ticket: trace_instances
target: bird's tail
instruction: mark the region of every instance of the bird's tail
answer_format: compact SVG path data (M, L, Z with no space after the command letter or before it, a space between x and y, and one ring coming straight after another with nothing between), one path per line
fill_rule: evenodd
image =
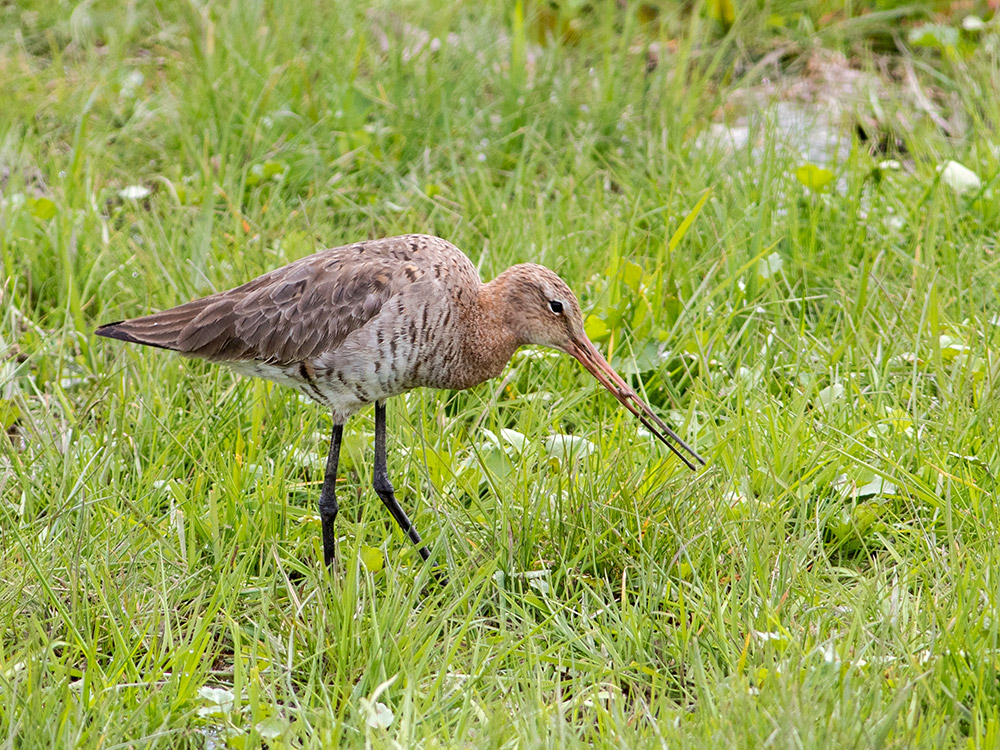
M202 356L210 353L197 351L203 343L198 334L206 331L206 326L199 325L207 306L207 297L147 316L100 325L95 331L96 335L128 342Z
M100 325L94 332L96 335L122 341L173 350L175 346L166 341L166 337L157 335L158 341L149 336L135 330L133 324L137 321L127 320Z

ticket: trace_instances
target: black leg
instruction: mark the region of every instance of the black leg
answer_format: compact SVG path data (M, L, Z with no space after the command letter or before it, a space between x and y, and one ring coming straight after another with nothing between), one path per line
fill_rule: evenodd
M414 528L410 520L395 498L393 486L388 478L387 469L386 444L386 416L385 405L383 401L376 401L375 406L375 456L373 478L373 485L376 492L399 526L415 545L419 545L419 553L424 560L428 560L430 553L426 546L422 545L421 537Z
M324 557L324 561L327 566L334 565L336 552L336 539L334 531L334 525L338 510L338 504L336 498L336 484L343 429L343 425L335 424L332 433L330 446L326 464L325 475L319 502L319 508L322 526Z

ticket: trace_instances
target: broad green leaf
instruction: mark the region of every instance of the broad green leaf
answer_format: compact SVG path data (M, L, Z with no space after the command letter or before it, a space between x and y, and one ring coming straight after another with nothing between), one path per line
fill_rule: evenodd
M263 175L265 179L278 177L279 176L283 176L287 169L286 165L280 162L272 161L266 161L263 166Z
M645 339L649 334L653 319L653 312L648 299L645 294L639 294L635 297L633 306L634 310L630 324L631 331L633 336L638 339Z
M908 412L902 409L893 409L888 412L887 417L890 424L898 431L904 431L913 425L912 415Z
M442 450L440 451L428 447L423 454L425 464L432 485L439 488L444 486L452 479L453 473L451 455L447 452Z
M543 599L537 595L526 591L522 596L522 601L540 611L547 612L548 608Z
M197 711L198 715L203 717L216 716L224 716L232 712L234 707L235 697L232 691L225 688L216 688L208 686L203 686L198 689L198 697L204 701L206 705L199 707Z
M279 716L273 716L256 724L255 729L261 737L266 740L273 740L281 738L290 727L290 722Z
M881 514L881 510L878 505L870 502L864 502L858 504L854 509L852 515L853 523L857 534L862 537L866 537L878 530L877 523ZM886 484L894 489L895 490L894 486Z
M287 170L287 166L281 162L273 161L267 161L263 163L254 164L250 169L247 175L246 182L247 186L255 186L267 180L280 181L284 176Z
M508 454L501 445L497 436L487 430L483 433L487 440L487 444L482 446L479 452L482 468L498 480L503 481L513 472L513 464ZM477 473L481 482L487 479L481 473ZM474 453L470 458L478 466Z
M561 434L555 434L546 437L544 441L547 454L551 457L564 461L568 459L578 459L596 453L597 446L593 443L580 436Z
M884 531L885 525L879 521L881 513L881 507L869 502L862 502L853 507L843 507L838 514L827 523L827 529L840 544L847 548L858 548L865 544L869 537L880 531Z
M501 428L500 433L500 438L514 449L518 454L523 453L528 442L524 434L512 429L506 428Z
M941 335L939 338L939 346L942 358L948 362L961 354L968 351L968 347L958 338L947 335Z
M826 524L826 528L833 536L836 541L843 545L856 540L853 534L853 514L850 508L844 507L833 517L828 520Z
M706 6L708 14L711 18L728 26L732 25L735 20L735 8L733 0L708 0Z
M264 164L254 164L249 171L246 178L246 185L251 186L257 186L264 178Z
M833 172L824 168L811 164L805 164L795 169L795 176L797 180L807 188L817 192L825 190L832 182L835 176Z
M360 555L361 561L365 568L371 572L376 573L384 569L384 556L381 550L374 547L362 546L360 550Z
M585 334L593 341L599 341L609 336L611 330L603 320L595 315L589 314L585 321Z
M941 50L954 49L959 41L959 29L939 24L927 23L911 29L908 35L909 43L918 46L935 48Z
M42 220L49 220L56 216L58 210L56 204L49 198L42 197L29 199L28 203L31 214L36 218Z
M642 283L642 269L639 265L629 261L625 261L622 273L625 284L634 292L638 293Z
M856 495L859 498L887 495L892 495L896 493L897 489L895 485L881 477L876 477L871 481L857 488Z
M4 431L9 430L20 417L21 413L20 409L13 399L0 399L0 428Z
M456 484L460 491L466 495L473 497L478 495L479 489L485 478L479 466L475 464L466 462L459 469L456 475Z
M816 400L817 404L824 408L829 408L836 402L840 400L844 397L845 389L842 384L836 383L822 389L817 393Z
M621 374L626 375L645 373L657 369L661 360L660 343L655 339L647 339L641 348L633 351L629 356L625 356L625 349L622 350L622 359L616 361L616 367Z

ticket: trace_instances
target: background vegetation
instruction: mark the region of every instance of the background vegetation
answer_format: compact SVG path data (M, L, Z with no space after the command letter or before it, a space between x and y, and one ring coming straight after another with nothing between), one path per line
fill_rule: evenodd
M795 0L680 2L385 3L363 10L348 2L85 2L0 3L0 423L0 742L5 747L908 747L995 747L1000 741L1000 584L997 431L1000 28L990 3L799 2ZM322 571L316 507L330 418L291 392L171 355L93 338L93 326L227 288L322 247L412 231L440 234L466 250L488 278L519 260L552 265L580 294L592 336L711 464L695 477L656 444L570 359L541 351L518 354L502 379L463 393L415 392L390 403L390 475L452 584L439 588L370 490L371 412L352 420L342 470L339 573Z

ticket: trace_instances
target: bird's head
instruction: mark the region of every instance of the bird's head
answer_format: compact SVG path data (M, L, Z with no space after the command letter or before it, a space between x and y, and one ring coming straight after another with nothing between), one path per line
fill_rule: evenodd
M492 284L499 292L504 321L518 345L541 345L564 351L575 358L659 439L691 468L696 468L691 459L703 464L704 460L665 424L612 367L586 335L582 313L575 295L565 282L549 269L535 264L523 264L512 267L500 275Z
M497 279L502 290L505 321L519 345L536 345L545 346L569 352L573 345L586 339L582 314L576 296L564 281L552 271L542 266L533 264L521 264L508 269Z

